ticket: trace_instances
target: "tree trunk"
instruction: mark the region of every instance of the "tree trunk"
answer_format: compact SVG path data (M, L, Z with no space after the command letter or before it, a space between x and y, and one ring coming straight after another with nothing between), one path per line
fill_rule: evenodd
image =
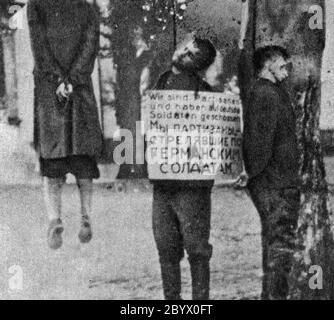
M4 64L3 47L2 35L0 34L0 99L4 97L5 93L5 83L4 79L5 77ZM0 108L1 106L1 101L0 103ZM0 33L1 33L1 29L0 28Z
M310 28L310 20L315 13L309 13L309 8L314 5L320 5L324 10L324 0L308 0L298 1L276 0L249 0L249 18L246 38L242 57L240 74L244 75L241 82L243 87L242 92L246 92L252 80L252 70L245 72L241 69L245 65L251 69L251 59L254 49L267 45L280 45L288 49L292 56L293 66L292 75L289 86L298 117L298 136L300 148L302 155L300 161L300 172L303 178L301 205L297 235L297 247L290 285L290 299L332 299L334 294L333 280L334 276L333 263L334 244L333 237L333 217L329 204L329 197L324 164L320 141L319 119L321 95L321 67L325 38L325 25L321 28ZM245 108L248 105L243 94Z
M16 67L15 44L13 32L9 32L2 36L3 51L4 65L4 79L5 87L6 103L6 107L8 110L8 117L9 119L18 117L17 96L17 77L16 70L15 65Z

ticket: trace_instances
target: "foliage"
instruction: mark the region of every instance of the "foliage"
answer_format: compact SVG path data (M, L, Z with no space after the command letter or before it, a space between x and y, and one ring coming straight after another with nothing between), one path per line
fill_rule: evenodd
M154 46L159 35L170 30L169 28L179 20L183 20L183 15L187 7L187 5L191 0L116 0L111 2L110 1L108 14L103 19L104 25L110 29L104 29L103 35L108 41L106 45L103 49L107 49L108 53L112 48L112 54L115 59L120 58L132 47L133 35L134 30L141 28L143 32L143 36L146 42L150 46Z

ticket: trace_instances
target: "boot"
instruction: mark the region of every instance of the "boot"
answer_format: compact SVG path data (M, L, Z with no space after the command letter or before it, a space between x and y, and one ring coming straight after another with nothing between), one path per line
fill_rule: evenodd
M163 287L164 292L165 300L182 300L181 297L181 273L180 264L161 264L161 271Z
M193 300L209 300L210 280L210 268L209 261L204 259L190 259L190 265L192 280L192 296Z

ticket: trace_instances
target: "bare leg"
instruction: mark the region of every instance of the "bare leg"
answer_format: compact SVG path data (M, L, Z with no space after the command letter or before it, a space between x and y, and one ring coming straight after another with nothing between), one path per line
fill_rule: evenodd
M48 244L51 249L59 249L62 245L62 233L64 229L62 224L61 217L61 199L63 187L65 183L65 178L50 178L44 177L43 182L43 190L44 200L48 217L50 222L48 230Z
M61 217L61 198L63 187L65 183L65 178L55 178L57 179L44 177L43 182L43 190L44 200L48 217L50 221L60 219Z
M81 208L81 217L82 215L81 228L79 234L79 238L82 243L88 243L92 238L92 232L91 227L90 218L92 207L93 185L92 179L77 179L77 183L79 190L80 194Z

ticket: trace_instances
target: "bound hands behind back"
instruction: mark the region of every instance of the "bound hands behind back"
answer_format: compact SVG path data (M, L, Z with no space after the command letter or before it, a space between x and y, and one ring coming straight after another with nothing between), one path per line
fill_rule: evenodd
M249 177L245 171L240 174L240 175L237 179L233 187L235 188L233 189L240 190L245 189L247 187L249 179Z
M69 83L66 83L62 82L58 87L56 91L56 95L57 95L59 101L61 102L64 100L68 100L70 96L73 92L73 85Z

